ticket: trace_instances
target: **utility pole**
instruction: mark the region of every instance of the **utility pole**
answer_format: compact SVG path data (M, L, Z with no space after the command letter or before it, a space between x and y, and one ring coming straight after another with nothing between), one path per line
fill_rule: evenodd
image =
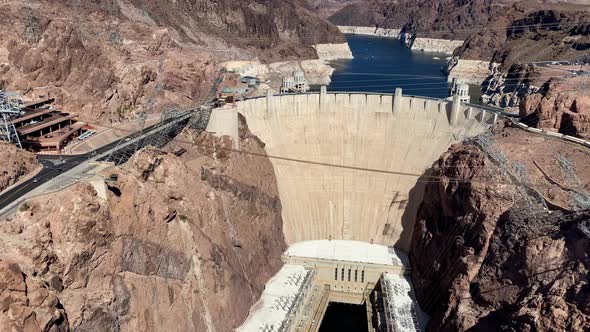
M145 122L147 118L147 113L143 112L142 111L139 115L139 118L138 118L140 126L140 134L143 134L143 131L145 127ZM140 141L143 139L137 139L131 161L133 161L138 151L140 146Z

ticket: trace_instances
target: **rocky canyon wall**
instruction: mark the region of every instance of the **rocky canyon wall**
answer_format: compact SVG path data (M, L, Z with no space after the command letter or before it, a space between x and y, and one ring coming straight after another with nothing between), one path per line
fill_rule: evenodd
M455 49L463 44L463 40L453 40L430 38L413 38L410 49L414 50L428 52L451 54L455 51Z
M351 34L357 31L374 35L378 31L395 30L395 36L413 49L447 53L452 53L458 61L448 64L447 72L453 71L452 76L462 78L474 84L481 84L492 73L486 64L499 64L504 73L514 64L538 61L571 60L588 53L590 43L588 25L588 5L577 1L562 1L558 3L543 1L464 1L442 0L414 1L406 0L391 2L366 0L362 3L350 4L329 18L333 23L346 28L341 30ZM350 28L355 25L368 28ZM449 42L452 40L460 40L465 42Z
M507 72L497 70L483 83L483 102L515 110L522 117L522 121L528 125L548 131L557 132L586 139L590 139L590 100L587 95L590 88L587 77L576 75L577 70L590 70L590 65L563 65L548 63L541 64L512 65Z
M582 138L587 140L590 139L590 97L588 93L590 86L587 79L582 78L572 79L567 82L556 80L549 83L542 89L535 93L527 95L520 103L520 116L523 117L523 122L542 129Z
M400 29L405 33L412 33L421 38L429 38L453 40L462 40L468 36L470 30L476 27L485 25L493 13L497 12L499 6L493 6L487 1L470 1L466 2L450 0L436 0L418 1L410 0L390 1L364 0L364 1L348 5L328 19L333 23L340 26L357 26L376 27L388 29Z
M59 107L66 111L80 113L80 120L105 124L115 123L136 117L140 111L155 112L169 108L194 106L211 97L212 82L219 74L219 62L231 60L248 60L257 59L265 63L290 60L317 59L317 53L312 46L319 44L340 44L346 42L336 27L318 17L304 0L268 1L147 1L126 0L118 1L60 1L30 0L26 1L1 1L0 6L0 86L6 89L22 91L29 100L50 96L56 98Z
M364 35L382 37L393 38L398 39L400 36L401 29L388 29L376 27L354 26L337 26L342 33L349 34Z
M587 300L589 296L590 246L589 204L590 173L584 165L590 161L587 149L508 127L495 129L493 133L452 147L434 165L428 176L434 180L426 186L425 197L419 211L410 253L413 281L421 307L432 317L428 327L429 331L503 330L536 331L582 331L590 328L590 307Z
M15 145L2 142L0 142L0 156L3 156L0 160L0 191L2 191L20 180L27 175L32 173L41 166L37 161L34 154L24 150L18 149Z
M528 95L540 91L541 87L546 84L550 77L543 77L534 71L536 69L529 65L512 65L508 71L503 71L498 68L493 68L491 75L485 79L482 85L482 101L499 107L513 109L518 108L520 104Z
M185 131L163 151L147 149L140 152L130 164L121 168L110 167L103 175L118 174L117 181L106 182L101 178L82 182L62 191L35 199L22 205L15 217L0 224L0 326L5 330L46 331L160 331L172 328L184 331L230 331L241 324L263 290L265 282L281 267L280 256L285 248L282 229L281 208L273 169L261 142L249 133L243 121L240 126L241 153L231 152L232 139ZM187 150L180 156L165 151L177 151L182 148Z

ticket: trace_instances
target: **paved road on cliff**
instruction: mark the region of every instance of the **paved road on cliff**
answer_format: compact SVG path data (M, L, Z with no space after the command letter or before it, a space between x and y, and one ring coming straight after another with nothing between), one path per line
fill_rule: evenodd
M104 153L112 149L116 148L120 141L118 140L88 153L79 155L38 155L37 159L42 164L43 168L36 176L7 190L0 195L0 210L5 208L24 195L32 191L41 185L57 177L58 176L71 170L82 163L96 156ZM163 123L158 123L154 125L147 127L140 131L127 136L126 140L132 139L136 137L141 137L151 130L164 125L177 119L173 118Z

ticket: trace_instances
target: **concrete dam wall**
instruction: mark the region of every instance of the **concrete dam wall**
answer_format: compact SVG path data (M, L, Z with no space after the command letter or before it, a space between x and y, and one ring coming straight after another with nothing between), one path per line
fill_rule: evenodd
M397 247L408 250L418 205L422 200L424 180L419 179L450 145L483 132L488 126L498 119L498 115L455 102L419 97L401 96L401 90L396 94L332 93L269 96L236 102L236 110L245 116L250 130L265 143L277 177L280 197L283 207L284 233L289 244L307 240L328 239L357 240Z

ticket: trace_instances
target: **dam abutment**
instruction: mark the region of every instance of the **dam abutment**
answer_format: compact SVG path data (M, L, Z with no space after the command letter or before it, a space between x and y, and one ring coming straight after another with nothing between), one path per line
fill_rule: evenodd
M401 89L392 94L329 92L322 88L319 93L275 95L246 99L235 104L236 110L246 118L250 130L264 142L276 174L282 206L285 237L289 244L305 241L326 239L363 241L397 247L408 251L418 206L422 199L424 175L430 167L450 145L481 133L500 118L497 114L459 102L416 96L403 96Z

